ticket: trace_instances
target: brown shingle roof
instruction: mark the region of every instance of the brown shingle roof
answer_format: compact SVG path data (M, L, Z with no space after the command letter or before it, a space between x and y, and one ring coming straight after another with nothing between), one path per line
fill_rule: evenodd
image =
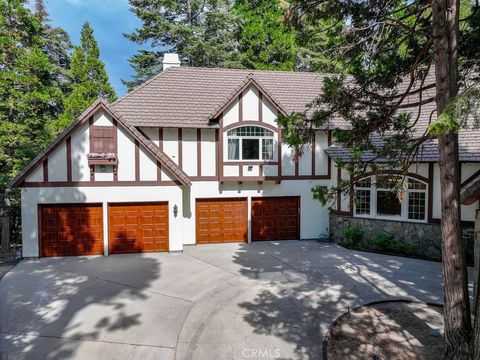
M202 128L216 126L216 122L211 121L216 112L245 84L251 79L258 83L269 96L287 113L304 112L307 104L311 103L321 92L323 87L323 80L327 75L314 73L300 72L266 71L212 68L172 67L160 73L121 99L112 104L112 108L124 116L133 126L179 127ZM343 121L335 118L329 126L333 128L346 125Z

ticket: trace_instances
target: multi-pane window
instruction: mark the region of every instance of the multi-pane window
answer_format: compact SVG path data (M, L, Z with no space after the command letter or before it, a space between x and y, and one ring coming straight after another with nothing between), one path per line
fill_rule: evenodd
M367 177L357 182L356 191L355 193L356 197L356 202L355 213L358 215L370 215L371 199L371 178Z
M227 148L228 160L273 160L274 152L274 133L267 129L256 126L244 126L227 131Z
M384 177L367 177L357 182L355 186L355 215L360 216L405 220L422 221L426 221L427 203L427 184L421 181L407 177L406 179L396 176L386 176Z
M408 181L408 219L413 220L425 220L426 214L426 202L427 188L426 184L417 180L409 178Z

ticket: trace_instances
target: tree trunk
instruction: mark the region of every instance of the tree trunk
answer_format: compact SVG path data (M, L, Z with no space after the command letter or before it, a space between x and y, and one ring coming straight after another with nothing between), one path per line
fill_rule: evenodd
M460 176L458 142L458 134L452 129L446 131L439 136L438 142L441 192L442 226L442 257L444 285L444 309L446 352L445 359L459 360L466 359L471 359L470 345L471 327L471 320L467 282L467 269L462 234L460 212ZM458 95L457 65L458 18L459 0L434 0L432 5L436 86L437 102L437 113L442 114L448 103Z

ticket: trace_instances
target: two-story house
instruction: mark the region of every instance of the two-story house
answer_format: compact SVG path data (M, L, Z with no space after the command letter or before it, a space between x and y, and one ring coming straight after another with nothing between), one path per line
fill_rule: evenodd
M184 245L213 243L316 238L330 231L329 209L312 198L311 188L316 185L332 186L342 175L331 160L341 155L332 142L331 129L346 125L340 120L334 120L327 127L316 130L314 142L304 147L301 154L282 142L282 130L275 121L278 115L304 111L306 106L322 92L324 75L314 73L193 68L180 66L177 56L170 55L165 58L163 71L113 104L100 99L90 107L44 151L35 158L14 181L14 186L21 187L23 255L27 257L77 255L91 255L159 251L181 251ZM438 217L439 201L438 168L433 157L412 171L412 187L408 199L399 206L390 204L380 207L391 197L372 189L372 179L361 182L364 203L354 205L350 199L339 198L335 216L381 218L381 211L385 210L387 220L429 225ZM468 179L480 170L476 159L463 165L462 178ZM473 221L474 204L464 209L465 220Z

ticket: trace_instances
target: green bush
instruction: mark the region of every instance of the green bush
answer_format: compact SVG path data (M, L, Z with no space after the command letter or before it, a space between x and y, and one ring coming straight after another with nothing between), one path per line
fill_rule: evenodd
M357 248L362 241L363 240L364 232L361 230L357 228L350 227L344 230L344 244L345 246L353 248Z
M392 241L393 239L391 235L385 234L379 234L381 235L377 235L373 241L373 245L375 249L380 250L386 250L391 248L392 246Z
M414 253L415 248L413 245L406 243L402 241L397 241L392 243L392 250L397 253L409 255Z

